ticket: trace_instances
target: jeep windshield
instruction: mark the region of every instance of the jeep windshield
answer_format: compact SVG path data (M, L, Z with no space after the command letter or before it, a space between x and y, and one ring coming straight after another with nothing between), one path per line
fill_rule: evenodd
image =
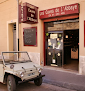
M30 58L27 52L23 52L17 51L19 52L2 52L2 56L5 64L15 64L20 63L31 62Z

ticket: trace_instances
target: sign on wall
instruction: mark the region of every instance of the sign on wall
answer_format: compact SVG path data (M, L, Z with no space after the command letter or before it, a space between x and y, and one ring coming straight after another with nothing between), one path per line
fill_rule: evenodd
M38 23L38 7L35 6L28 3L24 3L20 5L19 6L19 22L22 23L27 23L31 24Z
M53 17L58 16L64 15L73 14L79 13L79 4L77 3L75 4L74 4L63 6L50 9L39 11L39 18L41 19Z
M37 27L30 27L28 28L24 28L23 31L23 36L24 46L37 46Z

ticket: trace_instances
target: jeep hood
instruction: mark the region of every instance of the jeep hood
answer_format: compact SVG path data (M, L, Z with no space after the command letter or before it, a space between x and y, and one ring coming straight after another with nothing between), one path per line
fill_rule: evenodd
M11 65L15 65L14 66L13 70L15 71L19 71L24 69L23 68L26 70L31 68L34 69L32 68L36 69L37 66L37 68L42 66L36 64L32 62L25 62L27 63L23 63L11 64L7 65L6 64L7 68L10 68Z

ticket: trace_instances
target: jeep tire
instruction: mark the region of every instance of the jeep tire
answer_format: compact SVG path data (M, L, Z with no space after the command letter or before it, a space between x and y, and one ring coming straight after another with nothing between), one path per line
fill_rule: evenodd
M15 91L16 89L16 84L15 79L12 75L8 75L7 82L7 90L10 91Z
M42 83L42 77L34 80L35 85L40 86Z

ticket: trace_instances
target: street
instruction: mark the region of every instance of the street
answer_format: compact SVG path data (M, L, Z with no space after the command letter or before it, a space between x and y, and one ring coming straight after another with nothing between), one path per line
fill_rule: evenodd
M40 86L36 86L33 82L28 83L26 82L27 83L22 83L17 86L17 90L15 91L75 91L77 90L72 90L60 87L52 85L51 85L44 83ZM0 91L7 91L6 87L7 86L0 83Z

